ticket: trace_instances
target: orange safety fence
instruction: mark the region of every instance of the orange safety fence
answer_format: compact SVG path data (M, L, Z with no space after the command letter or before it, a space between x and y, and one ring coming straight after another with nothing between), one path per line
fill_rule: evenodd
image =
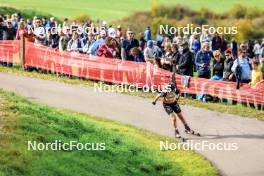
M39 68L50 71L95 80L119 84L123 83L142 87L145 85L156 87L163 86L171 80L171 73L162 69L153 67L151 64L138 62L126 61L86 55L82 54L66 52L59 52L59 51L48 47L35 45L34 43L26 42L25 45L25 67L30 67ZM237 91L235 82L220 81L191 77L189 81L189 86L185 88L182 84L182 75L176 75L176 82L178 87L182 93L197 94L205 94L222 98L239 101L260 104L264 104L264 83L259 84L256 88L253 88L247 84L241 84L240 89ZM0 61L5 62L19 63L20 45L19 41L0 41Z

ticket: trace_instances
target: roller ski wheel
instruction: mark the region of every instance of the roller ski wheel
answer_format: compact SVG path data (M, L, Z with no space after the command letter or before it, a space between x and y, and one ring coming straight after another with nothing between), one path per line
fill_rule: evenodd
M183 143L187 141L188 140L180 135L175 135L175 137L179 142Z
M195 132L192 130L193 131L185 130L185 133L190 135L199 136L200 137L201 136L200 133L196 132Z

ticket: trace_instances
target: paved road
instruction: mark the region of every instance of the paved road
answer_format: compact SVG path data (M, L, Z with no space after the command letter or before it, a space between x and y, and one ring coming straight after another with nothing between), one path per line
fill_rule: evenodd
M70 85L51 81L32 78L3 73L0 73L0 88L14 92L36 102L45 103L52 106L91 114L99 116L129 124L155 132L166 136L173 137L173 130L169 127L169 121L160 103L155 106L151 105L150 100L138 97L134 97L121 94L111 93L101 93L95 92L93 88L76 85ZM225 175L240 176L264 176L264 123L254 119L242 118L231 115L216 112L189 106L182 106L182 109L190 124L193 128L198 130L203 135L200 138L194 137L189 138L196 143L201 143L201 141L208 141L215 144L220 143L226 143L225 145L232 143L237 143L238 147L238 151L222 151L216 150L212 151L208 149L199 152L203 155L219 168L221 174ZM182 126L179 128L182 130Z

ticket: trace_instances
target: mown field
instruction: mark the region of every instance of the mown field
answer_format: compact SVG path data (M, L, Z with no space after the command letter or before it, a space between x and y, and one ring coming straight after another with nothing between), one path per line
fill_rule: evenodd
M201 7L205 7L215 12L224 12L230 10L234 4L240 4L244 6L249 6L253 7L256 6L263 9L264 7L264 0L226 0L222 1L218 0L162 0L104 0L59 0L55 1L45 0L22 0L0 0L0 6L9 6L17 8L21 10L24 9L28 9L35 10L52 14L57 17L61 18L68 17L70 18L78 16L82 14L88 14L91 18L95 19L116 20L130 15L134 12L139 11L149 11L153 2L157 2L159 4L180 4L189 7L193 9L200 9Z
M11 93L8 93L0 89L0 176L52 176L57 175L70 176L105 175L109 176L126 175L150 175L154 176L171 175L202 175L216 175L217 171L210 163L201 156L192 151L182 151L178 150L170 151L160 151L159 146L159 140L176 142L171 140L151 133L114 122L83 114L65 111L49 107L45 105L35 104L28 101ZM27 141L37 141L37 143L46 143L53 142L60 139L63 143L73 141L77 141L81 143L105 143L106 150L96 151L77 150L69 151L54 151L50 150L40 151L27 150Z

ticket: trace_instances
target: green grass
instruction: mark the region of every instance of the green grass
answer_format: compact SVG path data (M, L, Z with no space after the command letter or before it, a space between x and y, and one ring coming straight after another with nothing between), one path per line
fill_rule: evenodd
M264 121L264 111L261 111L247 107L242 107L241 104L233 105L229 104L227 105L219 103L199 102L201 101L185 98L181 98L179 102L182 105L194 106L195 107L202 108L219 112L237 115L243 117L256 118L256 119ZM2 72L33 77L43 79L50 80L72 84L82 85L92 87L94 86L95 82L88 80L73 79L58 77L56 75L52 74L45 74L36 72L32 72L24 71L18 67L18 65L13 68L9 68L1 66L0 67L0 72ZM136 96L144 98L155 99L153 98L157 95L154 93L145 93L141 91L135 92L118 92L117 90L117 93L123 93L132 96ZM151 99L150 102L152 101Z
M168 151L159 151L159 140L174 142L170 139L126 125L91 116L73 112L60 110L43 105L32 103L12 93L8 93L0 89L0 161L0 176L17 176L21 175L34 176L65 175L63 176L111 175L115 176L120 175L151 175L155 176L166 175L193 175L217 175L216 169L204 158L193 151L184 151L180 150ZM37 151L27 150L27 141L35 141L44 143L53 142L56 140L60 140L64 142L68 142L73 140L82 143L92 142L97 143L105 142L106 151L80 151L76 150L70 151L53 151L49 150L43 151Z
M55 1L43 0L22 0L1 0L0 5L5 6L9 6L14 7L20 9L28 9L46 12L52 14L57 17L61 18L68 17L70 18L78 16L82 14L87 14L94 19L98 19L113 20L120 19L128 16L137 11L149 11L151 8L152 0L96 0L74 0L76 1L68 0L59 0ZM235 4L239 3L245 6L249 6L253 7L264 8L264 0L250 0L252 1L244 0L226 0L222 1L216 0L159 0L156 1L160 4L180 4L189 7L193 9L200 9L201 7L205 7L216 12L221 12L228 11Z

